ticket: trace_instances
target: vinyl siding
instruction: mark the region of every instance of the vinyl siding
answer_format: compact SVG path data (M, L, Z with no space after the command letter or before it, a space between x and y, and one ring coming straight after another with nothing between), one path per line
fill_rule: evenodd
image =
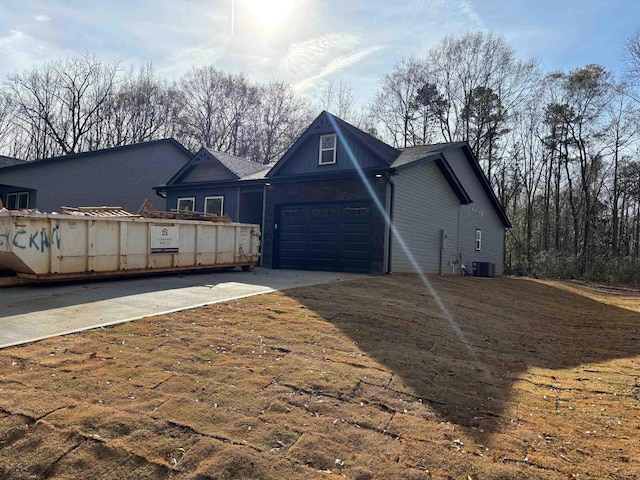
M117 149L73 158L39 162L30 165L8 168L0 170L0 191L3 185L11 185L36 190L36 208L44 212L59 211L61 206L100 206L104 205L128 207L130 211L136 211L147 198L158 207L162 203L155 193L152 187L166 183L189 159L190 155L169 143L157 142L121 149Z
M456 149L444 153L447 160L473 201L470 205L460 206L459 250L462 255L462 261L471 272L471 262L491 262L496 264L496 275L502 275L504 264L504 249L505 227L477 177L468 160L461 149ZM475 251L476 228L482 230L482 251Z
M400 170L397 176L392 177L395 187L393 213L393 221L400 239L392 238L392 254L391 271L397 273L409 273L418 271L430 273L438 273L440 268L440 240L441 230L446 230L448 236L445 249L442 253L442 273L451 273L449 262L456 260L458 217L460 202L434 162L420 164ZM415 266L402 247L403 241L415 261Z

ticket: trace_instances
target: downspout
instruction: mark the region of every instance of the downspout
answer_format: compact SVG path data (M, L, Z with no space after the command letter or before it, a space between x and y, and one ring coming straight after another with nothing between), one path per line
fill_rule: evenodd
M387 270L386 274L392 274L392 250L393 228L393 212L395 192L395 185L389 176L391 176L389 172L386 172L385 178L388 183L390 187L390 196L388 218L388 235Z
M268 182L263 185L262 214L261 230L260 251L260 266L263 267L264 250L263 252L264 246L264 240L266 220L266 209L267 187L271 185Z

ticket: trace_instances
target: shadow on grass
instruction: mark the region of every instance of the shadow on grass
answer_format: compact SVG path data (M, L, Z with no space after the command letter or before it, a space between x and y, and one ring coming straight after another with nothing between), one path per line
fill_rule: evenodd
M640 354L640 317L638 313L597 302L586 297L536 282L503 278L494 280L467 278L431 278L460 331L458 335L417 277L378 277L366 282L352 282L328 286L322 295L307 289L292 290L286 294L332 323L352 339L360 349L380 363L390 374L388 385L378 385L379 389L414 397L427 403L444 420L466 427L481 427L489 433L496 429L508 406L513 384L533 366L556 371Z

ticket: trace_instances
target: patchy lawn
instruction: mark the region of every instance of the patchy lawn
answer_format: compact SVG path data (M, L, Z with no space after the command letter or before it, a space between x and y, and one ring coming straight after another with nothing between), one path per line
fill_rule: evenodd
M443 313L416 276L368 277L346 283L309 287L171 314L0 351L0 478L227 479L307 479L344 477L350 479L636 479L640 471L640 292L515 279L431 278L451 315Z

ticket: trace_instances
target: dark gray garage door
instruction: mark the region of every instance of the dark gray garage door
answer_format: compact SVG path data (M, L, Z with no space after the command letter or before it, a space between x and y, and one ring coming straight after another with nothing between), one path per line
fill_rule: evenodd
M329 203L302 205L286 205L279 208L276 230L276 264L277 268L368 273L371 268L371 242L372 208L370 202L351 202L349 203Z

